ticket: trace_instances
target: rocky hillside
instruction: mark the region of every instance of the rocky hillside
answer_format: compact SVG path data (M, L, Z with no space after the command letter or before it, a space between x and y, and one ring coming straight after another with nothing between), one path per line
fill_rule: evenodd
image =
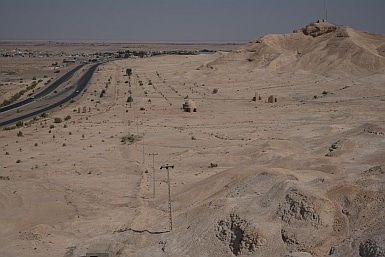
M212 69L219 65L234 65L248 69L268 68L281 70L294 69L315 70L321 73L338 72L348 72L361 73L385 71L385 35L376 34L358 31L348 27L334 25L323 20L319 20L289 34L271 34L263 36L252 41L240 48L226 55L221 56L215 61L209 65Z

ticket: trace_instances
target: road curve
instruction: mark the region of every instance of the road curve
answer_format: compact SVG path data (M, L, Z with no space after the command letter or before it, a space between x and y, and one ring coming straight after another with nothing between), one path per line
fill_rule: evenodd
M33 95L35 97L43 97L57 89L57 87L72 77L76 71L77 71L82 67L85 65L83 64L77 66L71 70L60 77L48 86L46 87L41 91ZM34 99L30 97L28 98L18 102L14 103L1 107L0 108L0 112L4 112L13 109L18 108L29 103L34 101Z
M76 84L76 90L68 96L55 103L49 105L43 108L41 108L27 114L15 117L0 121L0 127L8 126L19 121L21 121L33 118L33 117L48 111L57 107L70 101L83 91L86 87L93 74L97 68L101 63L97 63L90 67L88 71L82 75ZM67 80L79 69L84 65L79 65L68 73L73 73L67 76L66 77L67 73L54 82L56 87L51 87L47 88L35 95L35 97L41 97L55 90L59 85ZM33 101L33 99L29 99L30 101L28 103ZM16 106L12 108L17 108Z

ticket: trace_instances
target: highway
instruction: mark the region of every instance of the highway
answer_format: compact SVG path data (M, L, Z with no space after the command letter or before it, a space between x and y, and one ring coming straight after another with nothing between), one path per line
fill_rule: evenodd
M101 63L96 63L89 68L80 78L76 84L76 89L70 94L56 102L51 103L43 108L38 108L25 114L19 114L12 116L0 121L0 127L4 127L21 121L30 119L38 115L48 111L68 102L75 98L79 94L85 89L94 72ZM65 74L48 86L41 91L25 100L20 101L16 103L5 106L0 109L0 112L3 112L18 108L33 102L37 99L44 97L51 93L55 90L63 83L73 76L74 73L84 66L84 63L74 68Z
M82 64L77 66L62 76L60 77L48 86L46 87L41 91L36 94L35 94L28 98L18 102L14 103L1 107L0 108L0 112L4 112L13 109L18 108L29 103L33 101L35 97L38 98L42 97L52 92L57 89L60 85L72 77L74 73L84 66L84 64Z

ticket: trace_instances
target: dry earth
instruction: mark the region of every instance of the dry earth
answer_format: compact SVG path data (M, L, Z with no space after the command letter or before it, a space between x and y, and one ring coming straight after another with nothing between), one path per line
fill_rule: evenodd
M287 35L266 35L230 52L189 56L161 56L139 59L127 59L110 62L100 66L80 99L27 126L14 130L0 132L0 254L5 257L82 256L95 244L110 244L111 256L363 256L385 256L385 123L385 37L325 23L317 23ZM167 172L159 167L164 164L175 165L170 171L173 230L169 232ZM197 104L197 113L183 112L182 105L187 96ZM154 157L156 192L153 199L153 153L158 153ZM278 102L268 103L267 97L275 94ZM131 78L125 75L127 67L133 69ZM129 89L132 93L133 103L127 103ZM62 117L63 123L54 123L55 117ZM122 142L124 136L135 141ZM106 92L101 99L99 94L104 88ZM22 137L16 136L20 129ZM252 101L257 91L257 100ZM69 114L71 119L64 121Z

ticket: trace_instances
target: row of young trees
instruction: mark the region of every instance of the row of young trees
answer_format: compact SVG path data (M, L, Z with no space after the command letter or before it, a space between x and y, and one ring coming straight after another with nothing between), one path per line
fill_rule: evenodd
M27 92L34 89L37 85L37 84L41 82L42 80L37 81L39 82L34 81L30 84L32 85L27 86L26 89L24 89L14 94L8 99L3 100L3 101L0 105L0 107L8 105L16 101Z

